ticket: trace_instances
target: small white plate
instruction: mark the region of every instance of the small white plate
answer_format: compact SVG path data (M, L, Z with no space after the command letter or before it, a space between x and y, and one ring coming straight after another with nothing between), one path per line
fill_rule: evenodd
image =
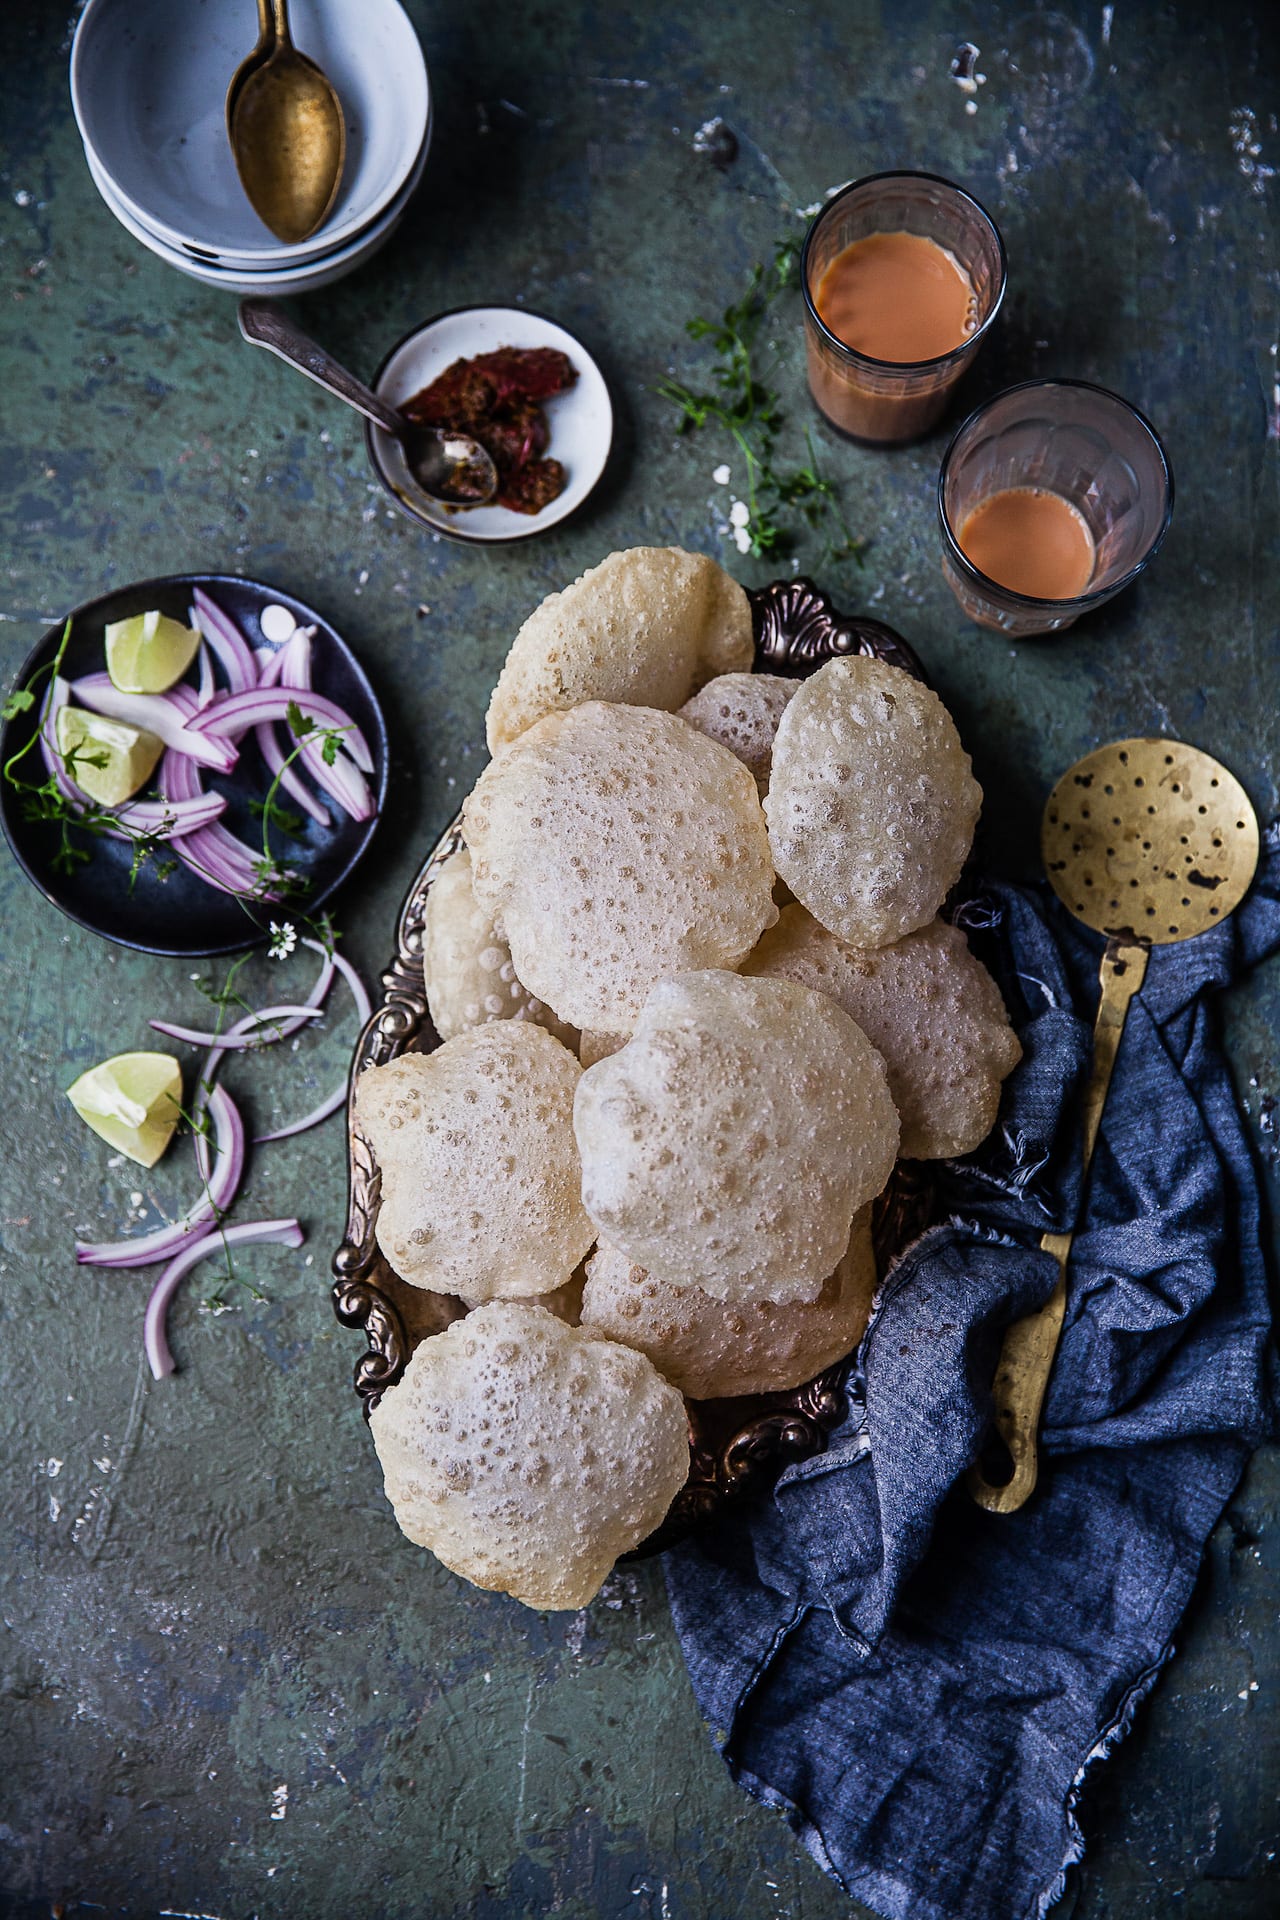
M381 398L398 407L426 387L456 361L503 348L555 348L565 353L578 373L574 387L544 403L551 433L547 456L561 461L568 475L565 490L536 515L525 515L497 505L453 510L423 494L410 475L400 444L371 424L366 425L366 443L375 473L399 507L410 517L457 541L479 544L501 544L537 535L564 520L586 500L603 473L612 441L613 409L603 374L583 345L556 322L520 308L475 306L451 310L423 324L391 350L371 383Z

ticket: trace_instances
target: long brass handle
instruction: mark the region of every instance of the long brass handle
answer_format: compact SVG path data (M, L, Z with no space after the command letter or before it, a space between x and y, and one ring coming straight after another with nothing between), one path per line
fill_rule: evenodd
M1007 1513L1021 1507L1034 1489L1038 1470L1037 1442L1040 1416L1064 1318L1067 1274L1072 1235L1046 1232L1040 1246L1058 1259L1060 1276L1045 1306L1007 1328L993 1385L996 1428L1013 1462L1012 1477L1002 1485L992 1484L976 1463L969 1471L966 1482L974 1499L990 1512ZM1148 959L1148 947L1112 939L1100 967L1101 997L1095 1023L1092 1071L1084 1099L1082 1178L1082 1198L1130 1002L1143 983Z

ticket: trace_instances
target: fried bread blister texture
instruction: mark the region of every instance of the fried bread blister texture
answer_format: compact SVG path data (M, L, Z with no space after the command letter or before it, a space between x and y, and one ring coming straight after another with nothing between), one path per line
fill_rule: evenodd
M763 673L742 672L717 676L678 709L680 717L708 737L718 741L736 755L751 772L761 796L767 791L771 772L773 745L780 717L799 687L798 681Z
M503 924L518 977L564 1021L585 1031L630 1031L653 982L690 968L736 966L776 917L768 836L753 779L737 758L669 712L591 702L541 719L488 766L465 804L463 831L471 853L474 891L483 909Z
M693 1283L675 1285L658 1279L605 1241L589 1259L581 1310L582 1325L646 1354L664 1377L692 1400L759 1394L797 1387L854 1349L867 1325L877 1280L869 1206L855 1214L848 1250L814 1301L720 1300Z
M381 1174L381 1200L376 1225L377 1242L395 1272L411 1285L475 1300L535 1296L561 1287L593 1244L596 1233L580 1202L580 1164L572 1129L572 1107L581 1067L566 1047L540 1027L523 1022L502 1021L466 1030L429 1054L411 1053L365 1071L357 1083L356 1116L373 1149Z
M671 548L617 552L535 610L516 638L488 709L491 763L463 808L464 849L446 861L428 889L422 968L440 1046L365 1072L355 1108L382 1175L377 1241L401 1278L467 1315L423 1339L370 1421L401 1528L465 1578L540 1608L585 1606L616 1560L659 1526L689 1472L685 1401L790 1390L843 1358L863 1337L877 1280L869 1214L897 1159L968 1152L994 1124L1001 1081L1020 1055L996 988L958 933L934 917L967 856L982 797L950 717L936 696L900 670L856 656L831 662L804 682L755 674L748 597L712 560Z
M604 1238L649 1272L678 1287L693 1278L704 1291L726 1301L815 1299L848 1246L854 1213L882 1191L895 1161L900 1130L881 1058L853 1021L826 996L787 980L747 979L726 971L700 971L661 981L652 990L629 1044L581 1074L573 1121L582 1159L584 1205Z
M752 611L743 588L709 557L675 548L635 548L613 553L566 588L547 597L525 622L513 643L491 699L487 719L487 743L494 754L545 714L596 699L672 711L715 675L750 668L753 655Z
M939 919L886 947L856 950L825 929L799 904L787 906L743 967L744 975L789 978L830 996L864 1031L883 1058L902 1127L900 1151L906 1158L937 1159L969 1153L985 1139L996 1119L1002 1083L1023 1054L994 980L969 950L964 934Z
M534 1303L494 1300L417 1348L399 1382L385 1393L369 1419L389 1498L403 1532L476 1586L510 1594L534 1609L578 1609L593 1599L618 1556L640 1543L662 1520L689 1473L688 1430L683 1399L641 1353L565 1323Z
M525 988L517 977L506 938L475 900L469 851L463 846L450 855L434 878L427 893L423 932L424 983L432 1021L441 1040L449 1040L468 1028L501 1019L527 1020L542 1026L572 1048L576 1048L579 1035Z
M805 682L784 711L775 737L770 787L764 803L777 872L818 921L854 946L887 945L931 921L960 874L971 844L982 796L952 720L937 695L902 670L875 659L852 655L831 661Z

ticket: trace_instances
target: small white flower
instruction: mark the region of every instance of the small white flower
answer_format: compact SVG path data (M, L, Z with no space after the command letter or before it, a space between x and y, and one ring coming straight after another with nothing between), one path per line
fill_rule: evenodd
M751 535L746 527L739 526L734 529L734 537L735 543L740 553L745 554L750 551L752 543Z
M748 525L750 517L749 509L746 503L740 500L735 500L732 505L729 516L730 524L736 528L744 528Z
M269 959L282 959L288 957L297 945L297 931L293 924L288 922L282 923L270 922L271 937L268 952Z
M724 485L728 483L730 478L730 467L726 464L720 464L713 472L712 477L715 484Z

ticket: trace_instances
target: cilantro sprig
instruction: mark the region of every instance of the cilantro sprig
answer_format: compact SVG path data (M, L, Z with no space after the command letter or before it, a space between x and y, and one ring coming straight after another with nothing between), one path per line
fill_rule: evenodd
M744 498L748 516L739 547L758 558L774 558L793 550L797 542L795 516L809 528L828 530L824 560L852 557L861 565L865 543L852 535L844 516L837 487L819 468L811 434L806 429L807 462L781 461L777 445L786 421L777 392L758 376L756 352L762 323L776 302L798 290L800 283L800 242L789 237L775 245L772 261L754 265L744 294L726 308L718 321L696 316L685 324L691 339L709 344L716 357L710 370L712 389L700 392L670 377L659 385L656 392L679 410L678 433L689 434L711 425L727 433L741 453L745 475Z

